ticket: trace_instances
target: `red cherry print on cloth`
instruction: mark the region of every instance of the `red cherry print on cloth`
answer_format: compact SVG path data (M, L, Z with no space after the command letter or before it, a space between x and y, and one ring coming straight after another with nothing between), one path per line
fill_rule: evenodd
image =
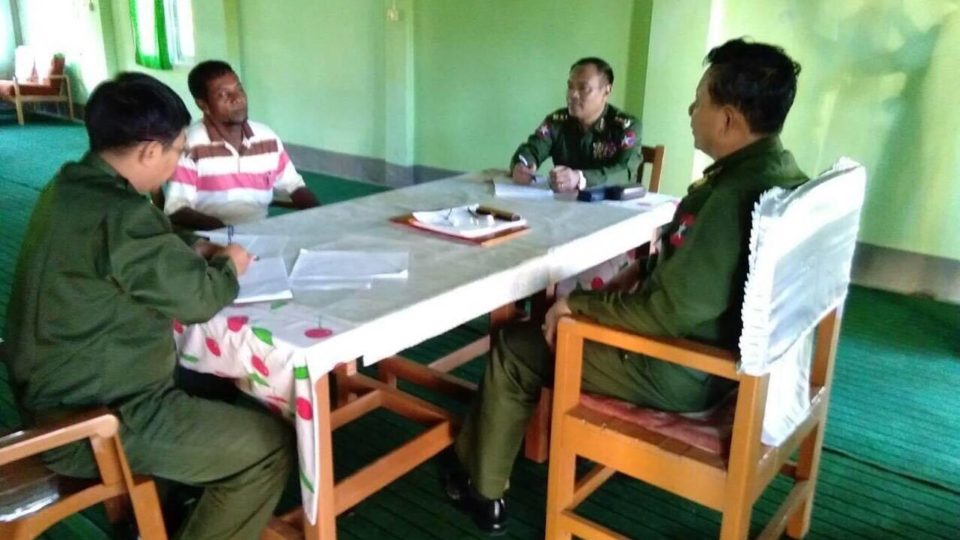
M604 286L604 281L601 277L597 276L599 277L594 277L591 281L591 289L594 290L599 290L603 288Z
M251 359L251 363L254 369L258 372L263 376L266 377L270 375L269 369L264 360L254 354Z
M222 354L219 346L217 342L211 338L206 338L206 346L209 351L214 355L218 357Z
M301 398L296 398L296 407L297 415L301 418L305 420L311 420L313 415L313 409L311 403L307 399Z
M233 316L228 318L227 322L227 326L230 331L235 332L240 331L243 327L250 319L246 316Z
M327 328L319 327L315 327L317 328L312 328L305 331L305 336L311 338L316 339L320 339L328 337L333 334L333 331Z

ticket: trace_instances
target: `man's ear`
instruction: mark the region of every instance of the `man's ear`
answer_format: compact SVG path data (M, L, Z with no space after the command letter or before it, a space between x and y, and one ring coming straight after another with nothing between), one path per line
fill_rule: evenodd
M139 142L139 147L137 151L138 159L141 165L149 165L161 155L163 151L163 144L158 141L151 140Z
M743 121L743 115L736 108L730 105L724 105L721 110L723 123L722 127L723 133L728 133L732 130L739 127Z
M206 115L210 114L208 102L204 99L195 99L195 102L199 109Z
M603 88L603 94L605 98L609 96L612 90L612 86L610 83L606 83Z

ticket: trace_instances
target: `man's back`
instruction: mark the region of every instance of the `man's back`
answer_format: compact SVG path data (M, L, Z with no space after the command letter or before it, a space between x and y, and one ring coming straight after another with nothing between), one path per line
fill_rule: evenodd
M221 272L208 274L205 261L196 256L172 231L164 216L99 158L89 153L81 162L66 164L42 193L33 214L18 262L9 310L6 334L10 349L9 362L13 380L25 408L39 410L108 403L170 380L175 363L170 324L175 313L185 318L209 318L235 294L236 283Z

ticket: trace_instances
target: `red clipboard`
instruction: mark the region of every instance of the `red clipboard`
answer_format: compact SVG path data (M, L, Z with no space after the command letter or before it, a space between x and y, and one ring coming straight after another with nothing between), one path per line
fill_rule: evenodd
M487 235L470 238L429 229L418 226L416 220L412 213L390 218L391 222L399 225L408 227L420 232L440 237L445 239L473 245L477 245L486 247L498 244L504 242L521 235L529 231L529 225L524 225L520 227L504 230Z

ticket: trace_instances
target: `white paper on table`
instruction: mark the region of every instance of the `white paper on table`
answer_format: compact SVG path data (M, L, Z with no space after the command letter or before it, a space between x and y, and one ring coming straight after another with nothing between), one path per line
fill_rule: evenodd
M647 192L643 197L621 201L617 200L603 200L602 203L623 208L641 210L646 211L667 203L675 203L679 201L679 198L674 196L660 193L651 193Z
M554 197L554 192L551 190L545 177L538 176L533 183L526 185L516 183L513 179L505 177L493 179L494 189L494 196L498 198L531 199L550 199Z
M488 214L477 215L478 204L461 206L432 211L413 212L413 220L411 224L421 228L467 239L485 236L526 226L526 220L504 220L495 218Z
M227 232L205 232L198 234L206 238L211 242L222 245L226 245L230 243L238 244L252 254L261 257L273 257L282 254L289 238L283 236L272 236L241 234L234 234L228 238Z
M251 261L245 273L239 279L240 291L234 303L249 303L293 298L283 257L266 257Z
M337 250L315 251L302 248L291 273L290 280L294 287L300 289L322 289L357 288L370 289L374 280L403 280L408 278L409 253L404 251L384 251L380 252Z

